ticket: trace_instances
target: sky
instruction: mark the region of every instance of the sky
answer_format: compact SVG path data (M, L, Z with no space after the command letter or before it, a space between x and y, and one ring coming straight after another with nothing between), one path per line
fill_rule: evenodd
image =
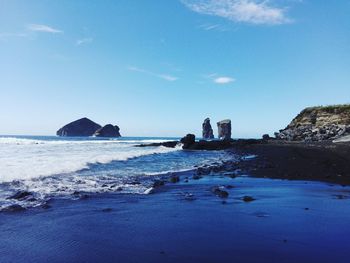
M208 116L217 135L216 122L228 118L232 120L233 137L259 137L265 133L271 134L285 127L297 113L308 106L350 103L350 0L151 0L73 0L0 0L0 134L43 135L54 135L57 129L76 119L87 117L102 125L110 123L119 125L123 136L182 136L190 132L201 136L201 124Z

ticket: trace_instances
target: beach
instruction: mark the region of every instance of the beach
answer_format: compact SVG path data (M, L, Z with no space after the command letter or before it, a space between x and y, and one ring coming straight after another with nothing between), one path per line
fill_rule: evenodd
M268 143L260 144L249 144L235 148L235 152L239 152L242 155L246 155L253 154L257 156L246 168L251 176L274 178L293 180L305 180L320 181L344 185L350 185L350 143L346 142L342 143L322 142L307 143L301 142L295 142L275 141L273 140Z
M155 194L145 196L129 195L101 195L78 201L66 200L52 201L52 208L45 210L34 210L12 214L0 214L0 252L1 262L186 262L348 262L349 249L350 233L348 226L350 215L348 208L350 199L337 199L338 195L349 195L349 188L314 182L277 180L240 177L235 179L217 176L211 176L202 179L168 185ZM229 197L224 200L212 194L209 189L214 185L233 185L229 190ZM240 199L248 194L257 199L251 202L245 202ZM186 200L186 193L193 193L194 199Z
M225 159L222 165L216 161L190 170L163 174L154 181L152 189L148 194L141 194L125 192L90 192L79 198L62 198L54 197L48 200L45 207L34 207L18 212L0 212L0 262L203 262L347 262L350 255L348 248L350 233L347 223L350 219L350 189L341 177L327 178L327 170L317 168L319 164L297 166L302 162L308 163L307 155L314 156L315 151L324 153L313 159L318 163L331 158L332 162L341 168L346 176L347 167L341 154L347 146L341 146L335 150L339 155L334 155L334 148L270 143L272 144L251 145L229 150L232 160ZM293 172L306 169L305 176L280 176L286 171ZM237 165L236 169L229 171L221 167ZM294 160L292 165L284 161L289 159ZM203 173L203 169L211 170L210 174ZM192 155L202 151L187 151ZM320 177L309 177L316 173ZM282 173L276 173L277 166ZM237 156L245 157L238 161Z

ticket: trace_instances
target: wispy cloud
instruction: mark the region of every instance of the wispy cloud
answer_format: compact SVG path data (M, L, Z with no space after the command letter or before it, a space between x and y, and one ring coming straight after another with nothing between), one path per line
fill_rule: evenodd
M169 81L174 81L178 80L178 78L174 76L167 74L162 74L156 73L151 71L136 67L132 66L128 66L130 67L126 68L130 71L138 72L146 74L159 78Z
M222 25L218 24L202 24L197 27L206 31L210 31L212 30L219 31L223 32L228 31L228 28Z
M27 24L27 29L31 31L39 32L50 33L56 34L57 33L63 33L63 31L58 29L56 29L47 25L37 24L29 24L28 26Z
M76 41L76 45L78 46L90 43L93 41L93 38L81 38L83 39L79 39Z
M26 37L29 35L25 33L0 33L0 39L5 39L13 37L20 37L18 38Z
M216 84L228 84L234 82L235 80L234 78L230 77L222 76L224 77L218 77L213 80Z
M286 16L286 8L280 8L272 6L271 5L269 0L181 0L182 3L190 9L195 12L208 15L218 16L236 22L240 22L254 24L266 24L271 25L284 24L293 21Z

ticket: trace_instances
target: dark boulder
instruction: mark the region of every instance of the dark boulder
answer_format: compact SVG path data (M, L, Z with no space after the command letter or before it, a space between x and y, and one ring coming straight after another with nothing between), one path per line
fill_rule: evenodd
M262 137L263 142L267 142L271 139L269 135L270 134L264 134Z
M148 147L152 146L155 147L162 146L170 148L175 148L178 143L178 141L169 141L167 142L152 143L146 144L135 145L135 147Z
M24 200L25 199L30 196L32 196L32 193L31 193L27 191L19 191L17 192L13 195L7 198L8 199Z
M188 134L179 141L183 144L183 149L188 149L191 145L195 143L195 135L193 134Z
M15 204L8 206L2 209L1 211L6 212L20 212L26 210L25 208L20 205L16 204Z
M231 120L227 119L219 122L217 122L218 130L218 137L219 139L223 139L227 140L231 139Z
M84 118L77 120L70 123L58 130L56 134L59 136L92 136L96 131L97 130L101 128L101 126L87 118Z
M175 175L172 175L169 179L170 182L172 183L176 183L180 181L180 180L179 176Z
M221 198L228 198L229 194L228 192L222 189L220 188L222 187L216 186L212 188L211 191L212 193Z
M202 126L202 135L203 139L212 139L214 138L213 131L213 130L210 123L210 119L208 118L206 118L203 123Z
M183 147L184 149L197 150L223 150L227 149L232 148L233 144L233 140L232 139L230 140L226 139L228 140L214 140L210 141L200 140L199 142L195 142L189 145Z
M256 199L250 196L245 196L241 199L245 202L251 202L255 200L256 200Z
M153 184L153 188L160 187L165 185L165 182L162 180L155 180Z
M108 124L103 127L95 131L94 136L99 137L121 137L120 133L119 132L120 128L117 126L113 126L112 124Z

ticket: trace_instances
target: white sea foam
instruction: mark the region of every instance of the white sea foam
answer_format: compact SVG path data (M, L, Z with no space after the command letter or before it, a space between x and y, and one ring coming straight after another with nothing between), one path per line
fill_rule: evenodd
M146 155L166 153L179 150L179 148L151 147L142 148L134 147L134 145L141 142L136 140L119 140L79 140L72 141L66 140L59 140L51 141L16 138L0 138L0 182L7 182L15 180L25 180L45 176L69 173L88 168L90 164L105 164L114 161L122 161ZM157 141L161 140L143 140L143 142Z
M138 144L170 141L161 139L140 139L126 138L118 139L78 138L32 137L26 138L0 137L0 209L13 204L18 204L24 207L32 207L39 206L52 198L79 198L80 194L91 194L111 192L117 192L139 194L146 194L152 192L151 187L155 179L168 173L181 172L192 170L195 165L209 164L226 158L224 152L191 152L181 151L181 146L173 148L160 147L134 147ZM30 191L30 197L20 200L8 198L18 191Z
M173 141L171 140L147 139L143 140L130 140L106 139L84 140L41 140L21 138L11 137L0 137L0 145L40 145L55 144L53 145L62 144L109 144L113 143L120 144L137 144L158 143L170 141Z

